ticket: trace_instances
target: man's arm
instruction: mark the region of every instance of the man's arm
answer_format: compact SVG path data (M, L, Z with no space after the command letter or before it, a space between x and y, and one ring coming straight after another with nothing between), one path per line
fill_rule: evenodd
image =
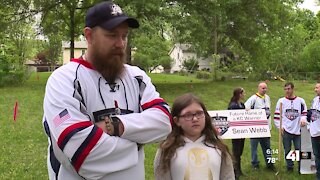
M64 77L67 75L60 71L56 71L49 79L47 83L44 101L44 115L50 131L52 142L57 144L66 158L70 160L70 163L78 174L87 179L98 179L110 173L127 169L135 166L138 162L138 151L137 144L128 140L117 137L110 136L97 126L91 122L88 115L80 111L80 107L81 102L77 99L73 97L74 87L71 81Z
M281 100L280 98L277 102L274 114L274 123L277 129L278 128L279 130L280 126L280 116L282 116L282 114L280 114L280 106Z
M154 142L158 142L166 138L166 137L171 131L171 116L168 104L160 97L154 86L151 82L151 80L146 74L140 70L141 80L145 87L141 94L141 101L140 101L142 112L123 115L119 115L117 116L121 121L124 127L124 131L121 137L122 138L142 144L150 143Z
M247 100L244 104L245 105L245 109L249 110L247 109L252 109L253 101L255 97L255 95L252 96L248 99Z
M301 99L301 110L300 125L301 127L305 126L307 123L307 112L308 114L307 110L307 106L304 99L302 97Z

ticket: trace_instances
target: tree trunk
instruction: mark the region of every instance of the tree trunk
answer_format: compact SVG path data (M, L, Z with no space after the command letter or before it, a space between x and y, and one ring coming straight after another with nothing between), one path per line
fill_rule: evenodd
M218 54L217 50L218 48L217 49L218 43L218 31L217 33L218 25L217 16L215 16L214 19L214 54Z
M217 16L218 15L214 16L214 27L213 34L214 32L213 37L214 40L213 44L214 56L213 60L214 66L213 65L214 69L213 68L214 75L214 79L217 80L217 70L218 66L217 65L218 61L217 57L218 53L217 51L218 47L217 49L218 43L218 27Z
M131 65L132 64L131 59L132 61L131 55L132 57L131 50L131 38L130 33L127 41L126 54L126 63Z
M75 29L75 10L71 8L69 9L70 17L70 59L73 58L74 58L74 41L75 31L74 33Z

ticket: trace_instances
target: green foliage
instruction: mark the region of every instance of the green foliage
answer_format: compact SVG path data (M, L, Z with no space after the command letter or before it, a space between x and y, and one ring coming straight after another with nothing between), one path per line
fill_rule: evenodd
M141 26L131 32L131 39L130 43L131 47L137 49L133 55L133 64L137 65L147 71L151 71L155 68L161 65L167 71L171 66L171 60L168 54L172 45L172 43L168 34L170 34L171 22L168 17L172 15L174 10L171 8L165 0L152 1L148 0L133 1L123 0L116 0L115 2L119 4L124 10L128 14L135 17L139 20Z
M195 83L200 83L205 81L202 79L196 79L194 75L186 74L188 73L181 75L180 73L178 74L158 74L150 73L148 74L154 83L159 84L173 84L188 83L192 82Z
M182 65L185 69L187 72L192 72L198 69L199 67L199 63L196 59L192 58L189 59L185 60L184 60L182 64Z
M12 40L12 45L13 47L11 52L9 52L14 58L15 69L22 69L26 60L30 59L34 56L33 52L34 46L33 48L33 44L35 37L35 33L32 28L31 25L26 23L19 23L12 25L9 35L9 38L11 42Z
M133 55L134 61L133 59L133 64L134 64L146 70L150 70L151 71L158 66L161 65L166 69L169 69L171 66L171 60L168 54L168 53L170 49L170 43L159 36L155 35L151 35L141 34L141 36L136 36L133 41L133 43L137 49Z
M256 38L257 46L260 46L251 60L250 61L254 72L258 75L269 70L281 75L288 79L290 74L296 74L300 72L310 71L305 68L304 64L304 60L301 59L301 54L305 46L316 36L313 35L315 24L306 22L316 22L315 17L310 15L307 11L303 12L298 11L296 12L292 12L292 18L291 16L292 23L288 26L277 33L269 34L271 33L265 33ZM305 19L307 21L302 21Z
M0 87L11 86L22 85L24 83L28 76L28 73L25 71L18 71L10 72L0 71Z
M197 71L196 74L196 78L201 79L210 79L211 75L211 73L206 71Z
M254 53L256 49L256 44L253 40L261 34L267 32L275 32L279 29L283 28L288 22L289 11L293 9L289 6L284 5L290 2L289 0L285 2L283 1L253 1L249 3L246 1L237 0L227 1L222 0L212 1L190 1L178 0L178 6L181 6L182 12L175 20L179 21L175 25L178 41L187 42L192 43L197 51L203 54L216 54L225 47L231 46L235 43L238 43L245 50Z
M79 39L79 37L82 33L82 30L84 26L84 18L89 7L93 4L99 2L99 0L74 0L62 1L40 0L34 0L34 4L36 11L42 12L41 21L42 33L47 36L49 36L50 46L49 50L52 57L53 61L57 61L57 50L53 51L55 49L55 45L57 41L66 40L70 41L71 47L71 54L70 58L74 56L74 48L73 44L75 40ZM54 36L59 37L58 39L50 38Z
M43 45L42 49L43 48L46 53L47 51L47 58L46 56L47 61L51 64L62 64L62 60L61 55L62 57L62 45L61 47L62 41L62 37L57 34L50 34L48 37L49 41Z
M310 10L301 10L296 6L303 0L263 1L252 1L232 0L228 1L220 0L189 1L181 0L174 1L154 0L131 1L127 0L115 0L129 15L137 17L141 24L140 28L131 32L129 47L137 48L134 58L135 64L148 71L160 65L169 70L171 61L168 55L171 46L175 43L187 43L192 44L192 50L199 56L205 57L221 53L224 48L228 48L238 57L239 61L232 61L227 67L217 63L213 71L215 77L221 72L230 71L238 73L244 73L250 68L255 76L267 71L272 71L285 77L307 71L318 71L313 65L318 63L316 59L307 54L309 44L320 38L320 13L316 17ZM38 53L43 51L48 53L48 58L52 63L59 61L61 54L61 40L68 40L72 42L78 39L84 26L84 18L88 8L101 0L73 0L63 1L41 0L9 0L1 3L0 12L1 17L0 38L0 45L4 44L8 48L0 59L3 63L0 68L7 70L18 70L22 68L26 59L30 59ZM45 47L36 45L34 40L35 36L31 26L34 22L34 15L41 12L41 33L48 38L48 43Z
M4 54L0 54L0 73L1 71L5 73L9 72L11 68L11 63L12 65L11 61L12 61L9 55Z
M315 40L306 46L303 50L301 57L301 62L302 60L304 64L303 67L304 69L308 69L308 71L314 72L318 72L320 68L320 40Z
M16 71L23 70L26 60L31 58L34 48L32 44L34 41L35 34L31 27L30 22L24 21L20 21L18 22L9 24L4 30L3 32L0 32L0 46L0 62L1 60L0 70L8 72L10 70Z

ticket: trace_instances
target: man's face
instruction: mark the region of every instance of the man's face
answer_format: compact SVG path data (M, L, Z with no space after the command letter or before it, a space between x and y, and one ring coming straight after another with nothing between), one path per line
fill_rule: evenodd
M260 83L258 87L258 93L261 95L265 95L267 91L267 84L264 83Z
M317 83L314 90L319 97L320 95L320 83Z
M114 82L116 78L120 76L123 71L123 65L125 57L125 50L127 45L128 27L127 23L124 22L115 28L111 30L106 30L97 26L92 32L91 43L91 58L90 60L93 66L97 71L101 73L104 78L110 83Z
M284 87L285 95L288 97L292 97L293 95L294 90L293 89L291 86L292 85L289 85Z

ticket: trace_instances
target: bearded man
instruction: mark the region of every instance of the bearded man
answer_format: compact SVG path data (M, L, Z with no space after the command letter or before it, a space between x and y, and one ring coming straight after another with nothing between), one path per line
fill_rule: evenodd
M48 162L49 179L135 179L140 180L144 179L144 157L143 144L158 142L166 137L171 132L171 118L168 105L159 95L147 74L139 68L124 63L129 28L138 28L139 24L137 20L124 14L119 6L110 1L105 1L90 8L87 12L84 33L88 46L86 54L61 67L52 73L47 82L44 100L44 112L43 123L49 142L47 164Z

